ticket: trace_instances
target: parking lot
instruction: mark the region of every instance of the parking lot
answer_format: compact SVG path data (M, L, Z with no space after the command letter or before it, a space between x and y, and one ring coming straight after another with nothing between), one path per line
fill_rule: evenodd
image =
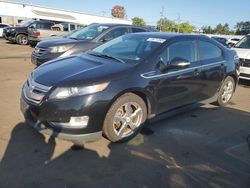
M12 44L0 39L0 115L0 187L6 188L10 187L41 188L48 187L55 188L100 187L139 187L143 188L178 187L226 187L239 188L250 187L250 147L247 143L247 137L250 133L250 82L242 80L229 106L222 108L212 105L206 105L172 117L147 124L140 134L130 141L126 143L112 144L104 138L98 141L84 144L84 149L72 147L72 143L52 138L42 136L26 124L19 109L19 101L22 85L31 71L36 67L30 63L31 47Z

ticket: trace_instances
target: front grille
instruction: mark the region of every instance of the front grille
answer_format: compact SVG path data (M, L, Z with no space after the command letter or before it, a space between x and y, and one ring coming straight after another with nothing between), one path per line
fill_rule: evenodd
M250 60L248 59L240 59L240 66L245 67L250 67Z
M248 74L240 73L240 76L243 77L250 78L250 75Z
M46 93L52 88L38 83L33 80L32 77L29 77L29 78L25 84L23 88L23 93L25 98L29 101L36 104L39 104L42 100L46 94Z
M36 57L40 57L49 51L49 49L47 48L35 47L35 51L34 49L33 53Z

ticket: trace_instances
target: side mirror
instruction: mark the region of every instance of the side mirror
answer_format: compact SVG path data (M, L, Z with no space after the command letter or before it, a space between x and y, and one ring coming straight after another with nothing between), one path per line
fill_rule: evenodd
M35 29L34 25L32 25L28 28L32 29Z
M103 36L100 41L104 43L108 41L112 40L112 38L107 36Z
M228 44L228 48L233 48L235 45L236 44L230 43Z
M190 66L190 62L188 60L181 58L175 57L177 58L172 59L168 67L168 69L179 69L188 68L186 67Z

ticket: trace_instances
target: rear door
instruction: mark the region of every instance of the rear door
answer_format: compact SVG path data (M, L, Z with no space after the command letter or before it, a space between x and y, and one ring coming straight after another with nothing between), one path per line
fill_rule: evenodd
M222 81L226 73L226 62L223 55L223 50L215 44L209 41L203 40L199 40L198 45L199 56L201 67L199 72L200 76L201 88L199 96L199 101L201 101L213 97L215 94L219 89Z

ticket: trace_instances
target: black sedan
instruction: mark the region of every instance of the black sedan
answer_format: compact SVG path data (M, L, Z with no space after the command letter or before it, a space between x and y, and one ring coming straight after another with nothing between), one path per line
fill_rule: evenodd
M85 141L91 141L101 138L102 134L113 142L130 139L139 132L145 121L163 113L170 112L174 109L180 109L185 106L204 101L216 102L222 106L226 106L232 97L238 82L239 70L239 61L235 51L226 48L208 37L200 35L188 35L157 33L137 33L119 37L100 46L84 54L51 61L34 70L22 88L21 109L27 121L41 133L56 136L79 144Z

